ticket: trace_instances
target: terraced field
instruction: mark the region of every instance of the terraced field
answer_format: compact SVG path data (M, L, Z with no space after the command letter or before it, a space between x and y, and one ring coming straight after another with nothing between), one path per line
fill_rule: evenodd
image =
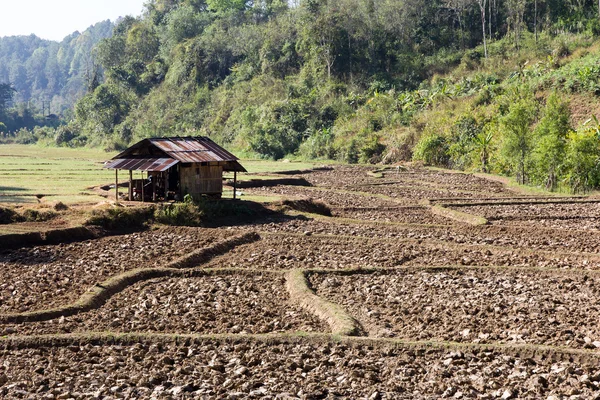
M160 398L168 399L223 398L312 399L323 398L416 399L446 398L479 399L600 399L600 237L596 220L600 214L595 199L524 196L494 181L469 175L414 168L377 171L364 167L339 166L309 171L286 172L286 178L302 179L311 186L268 186L243 189L251 196L319 200L331 207L332 217L291 210L265 215L252 223L226 228L157 228L138 233L71 243L0 251L0 398Z

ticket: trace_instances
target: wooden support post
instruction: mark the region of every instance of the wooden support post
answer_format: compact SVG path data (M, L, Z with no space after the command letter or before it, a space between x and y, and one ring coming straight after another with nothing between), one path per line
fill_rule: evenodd
M157 198L156 193L156 178L157 176L154 172L152 175L152 192L153 190L152 196L153 202L156 202Z
M142 202L145 202L145 198L144 189L145 184L143 171L141 171L141 182L142 192L141 190L142 196Z
M233 191L233 197L234 201L236 199L236 195L237 179L237 171L234 171Z
M133 201L133 177L132 170L129 170L129 188L128 199L129 201Z
M115 201L118 202L119 198L118 181L118 169L115 169Z
M169 172L168 169L165 173L165 181L164 185L165 191L165 201L168 201L169 182Z

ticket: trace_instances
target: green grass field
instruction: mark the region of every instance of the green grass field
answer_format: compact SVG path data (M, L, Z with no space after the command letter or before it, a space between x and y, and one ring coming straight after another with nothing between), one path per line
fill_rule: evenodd
M115 153L108 153L98 149L79 149L44 147L33 145L12 145L0 145L0 203L22 203L54 202L61 201L66 204L93 203L105 200L87 189L91 187L114 183L114 170L103 170L103 162L113 157ZM248 179L267 178L270 172L308 169L323 163L297 162L281 162L257 160L242 160L241 162L251 174L259 174L261 176L238 174L238 179ZM121 173L119 179L124 181L127 177L127 173ZM227 191L223 196L230 197L232 191Z
M37 203L40 196L42 202L50 202L61 201L67 203L96 202L104 199L94 195L87 188L114 181L114 175L113 171L102 169L103 162L114 155L100 150L90 149L49 148L30 145L0 145L0 202L9 203Z

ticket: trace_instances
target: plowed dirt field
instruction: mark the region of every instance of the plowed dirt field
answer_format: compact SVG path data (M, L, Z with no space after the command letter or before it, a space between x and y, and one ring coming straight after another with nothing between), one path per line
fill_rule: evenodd
M0 251L0 397L36 399L181 399L212 398L317 399L323 398L412 399L585 399L600 398L600 206L591 198L524 195L494 181L472 175L413 167L377 171L368 167L336 166L284 175L311 186L268 185L243 189L242 193L293 200L251 221L220 228L155 227L143 232L84 241ZM331 217L293 208L295 200L319 201L331 209ZM245 233L258 234L224 247L219 244ZM193 253L211 248L202 261L191 262Z

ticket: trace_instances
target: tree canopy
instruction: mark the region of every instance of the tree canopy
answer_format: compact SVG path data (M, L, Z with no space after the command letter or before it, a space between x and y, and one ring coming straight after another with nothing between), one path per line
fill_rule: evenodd
M600 94L600 59L591 47L600 31L598 2L590 0L149 0L141 18L125 17L92 52L101 68L91 70L85 94L75 107L74 118L66 128L70 134L61 136L60 143L83 143L117 149L144 137L195 134L208 135L218 142L261 157L280 158L289 156L333 158L349 162L390 162L414 158L435 165L513 174L522 182L548 182L551 188L564 181L574 163L567 160L575 152L589 151L588 135L572 135L573 122L568 103L546 98L552 91L593 97ZM43 88L48 76L16 70L10 81L19 91L19 78ZM48 65L50 50L42 48L31 53L31 65ZM560 122L551 121L558 114Z

